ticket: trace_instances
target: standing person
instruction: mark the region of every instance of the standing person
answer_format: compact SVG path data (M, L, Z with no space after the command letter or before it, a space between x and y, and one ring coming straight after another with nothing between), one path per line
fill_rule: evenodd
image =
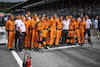
M77 17L76 20L75 28L75 32L74 36L76 33L78 43L80 46L80 38L79 27L79 21Z
M44 13L42 16L44 20L46 16L46 15Z
M69 27L69 31L68 35L69 39L67 39L67 44L70 39L70 45L74 44L74 35L75 25L74 18L72 18L71 20L70 18Z
M42 24L42 29L43 39L42 37L44 48L47 48L46 44L50 41L48 41L49 39L49 30L48 32L49 28L49 16L46 16L46 19L44 20L43 16L41 20Z
M99 15L98 22L98 26L99 32L100 34L100 17Z
M87 28L84 35L85 36L87 32L89 38L88 39L89 43L91 43L91 35L90 31L92 27L92 22L87 15L86 17L85 15L85 20L87 27Z
M81 39L81 47L83 45L84 39L84 33L87 28L86 22L85 22L83 17L81 17L82 21L81 19L79 26L79 30Z
M29 48L30 50L30 44L29 46L30 40L30 20L28 20L28 16L29 15L25 14L25 20L24 21L26 29L26 33L27 35L25 37L25 46L24 44L25 49Z
M79 21L83 20L81 19L83 16L83 15L82 13L78 19Z
M8 20L8 17L6 16L4 16L4 22L5 24Z
M66 44L66 41L68 37L69 29L69 25L70 23L68 19L68 16L65 16L64 19L62 26L62 44Z
M94 33L93 37L94 39L96 34L98 38L99 37L98 30L98 21L95 17L93 25Z
M17 17L16 15L15 26L16 27L15 30L16 30L15 35L15 49L17 49L17 40L19 37L18 26L17 25L19 21L19 18L21 21L20 15L18 15Z
M29 20L31 20L30 13L30 11L27 11L28 19Z
M7 21L5 25L6 32L7 30L8 32L8 39L9 37L8 42L8 48L11 52L13 46L14 36L15 25L14 16L12 15L10 15L10 20Z
M58 22L57 15L58 14L54 13L53 18L50 19L50 31L51 29L50 36L50 41L49 45L50 43L50 49L52 47L54 43L54 39L56 35L56 23Z
M24 16L22 14L21 19L17 25L18 26L19 36L19 42L18 46L21 53L24 43L25 37L25 32L26 30L24 20Z
M55 46L58 46L61 36L62 32L62 28L63 18L62 20L63 16L59 16L59 18L57 24L57 28L56 33L57 31L56 35L56 39Z
M33 44L36 45L35 41L36 43L35 39L36 35L36 27L34 26L36 23L36 19L35 18L36 16L34 14L30 22L31 35L31 47L33 50L33 46L35 50L36 47L34 47Z
M32 33L31 40L32 38L31 43L32 46L34 42L34 50L38 50L37 45L36 32L36 27L38 23L37 16L36 12L35 14L34 12L33 16L32 20L34 20L30 22L32 29L33 29L31 35Z
M50 32L50 25L49 16L46 16L45 21L46 22L48 27L47 26L48 30L46 38L47 45L49 45L50 39L49 40Z
M45 19L41 18L40 21L36 22L35 26L36 28L36 41L37 41L36 45L38 52L42 52L41 53L43 52L41 48L42 38L43 34L42 33L42 21Z
M39 21L42 16L40 14L37 18L37 21Z

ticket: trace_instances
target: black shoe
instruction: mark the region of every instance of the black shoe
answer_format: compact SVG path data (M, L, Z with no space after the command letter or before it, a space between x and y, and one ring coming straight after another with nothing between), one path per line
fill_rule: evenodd
M74 42L73 45L76 45Z
M48 49L47 46L44 46L45 49Z
M82 45L80 43L77 44Z
M38 51L38 52L43 53L43 50L39 48Z
M10 50L16 50L12 48L11 48Z
M73 45L71 42L70 45Z
M54 45L50 45L50 48L54 47L52 46Z

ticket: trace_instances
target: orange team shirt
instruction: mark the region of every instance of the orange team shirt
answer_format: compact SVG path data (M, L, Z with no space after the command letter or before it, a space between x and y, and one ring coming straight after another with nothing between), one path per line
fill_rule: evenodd
M87 29L86 22L85 21L81 22L80 20L79 24L80 22L79 26L80 25L79 27L80 31Z
M76 22L75 23L75 29L79 29L79 21L78 21Z
M26 31L28 31L30 26L30 20L26 20L28 21L24 20L25 26L26 27Z
M75 28L75 22L71 22L70 20L69 29L70 30L72 30L72 32Z
M43 28L44 29L49 29L49 20L44 20L43 24L42 22L43 26L42 24Z
M59 18L57 24L57 29L62 29L62 24L63 20L59 20Z
M30 21L30 27L31 29L35 29L34 25L36 24L35 20L32 18Z
M7 29L9 26L9 30L14 30L15 28L15 21L8 20L5 25L5 29Z
M52 17L50 20L50 29L56 29L56 24L58 21L56 17L55 21Z
M41 24L42 26L41 21L37 21L39 22L36 27L36 31L41 30L42 30L42 28ZM36 23L37 23L37 22L36 21Z

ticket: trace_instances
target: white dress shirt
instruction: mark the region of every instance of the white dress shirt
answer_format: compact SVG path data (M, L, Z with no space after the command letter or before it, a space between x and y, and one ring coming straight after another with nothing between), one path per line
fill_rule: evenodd
M26 30L25 24L24 21L20 20L19 19L18 27L20 27L21 31L21 32L25 32Z
M37 21L39 21L39 18L37 18Z
M31 17L28 17L29 20L31 20Z
M18 25L17 27L19 19L17 19L18 20L15 20L16 29L18 32Z
M69 26L70 20L64 20L63 23L63 27L62 25L63 28L61 29L65 30L69 30Z
M86 22L87 28L88 29L90 29L90 26L92 23L90 19L88 19L84 22Z
M4 21L7 22L8 21L8 17L4 17Z

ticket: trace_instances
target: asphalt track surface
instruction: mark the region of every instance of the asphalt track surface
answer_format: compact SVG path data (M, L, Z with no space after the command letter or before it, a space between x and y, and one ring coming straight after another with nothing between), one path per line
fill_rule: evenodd
M24 52L29 52L31 54L32 58L32 66L30 67L100 67L100 38L94 38L96 39L92 39L92 40L94 44L92 48L89 44L84 44L82 47L78 46L80 47L67 48L63 49L59 49L51 50L43 49L44 52L42 53L36 52L38 51L33 51L27 50L22 53L21 53L17 51L16 51L20 58L23 60L24 54ZM0 67L19 67L19 66L12 54L7 50L7 46L6 45L2 45L1 47L0 45Z

